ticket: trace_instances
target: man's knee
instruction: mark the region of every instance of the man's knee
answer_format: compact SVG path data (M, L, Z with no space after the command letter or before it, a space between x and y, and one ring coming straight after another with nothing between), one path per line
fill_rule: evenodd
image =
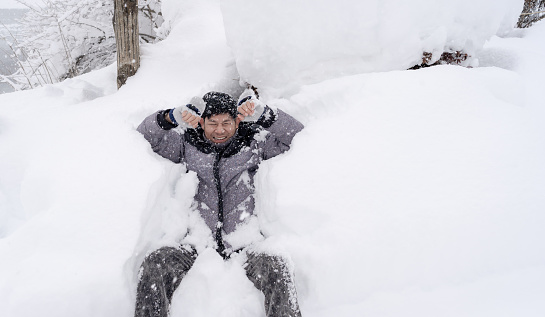
M291 271L287 260L283 257L274 255L249 253L246 268L246 272L248 276L254 283L260 280L264 282L274 283L278 281L282 281L291 280Z
M144 258L143 266L152 268L157 267L161 268L160 267L166 263L168 258L172 255L170 254L177 252L176 248L170 247L163 247L159 249L158 249L147 255L145 259Z
M248 253L248 263L252 264L257 265L264 268L287 268L288 264L287 260L280 256L261 253Z
M290 262L284 257L273 255L249 253L246 268L245 266L247 276L254 284L265 296L265 305L267 316L289 316L300 317L301 315L298 304L296 291Z
M164 271L174 267L185 270L189 270L195 261L197 255L193 248L187 247L176 248L172 247L163 247L158 249L147 255L142 264L142 269L145 271Z

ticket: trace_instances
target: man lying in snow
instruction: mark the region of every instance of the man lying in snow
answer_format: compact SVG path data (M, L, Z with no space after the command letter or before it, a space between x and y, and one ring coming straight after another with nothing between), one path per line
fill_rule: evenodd
M298 306L292 273L285 259L279 256L260 253L250 247L263 238L239 233L244 231L254 217L254 178L260 162L287 151L295 134L303 129L303 125L292 117L280 110L274 110L260 102L249 88L240 96L238 104L227 94L218 92L209 92L201 98L195 96L188 105L155 113L145 119L138 128L156 153L176 163L185 163L188 170L196 172L199 182L195 199L196 207L214 236L216 251L227 260L234 252L241 253L246 257L245 271L248 277L265 296L265 308L267 316L301 316ZM172 295L187 272L192 266L197 256L195 249L187 244L178 248L163 247L147 256L141 268L137 296L135 317L167 316ZM181 133L174 128L179 126L185 131Z

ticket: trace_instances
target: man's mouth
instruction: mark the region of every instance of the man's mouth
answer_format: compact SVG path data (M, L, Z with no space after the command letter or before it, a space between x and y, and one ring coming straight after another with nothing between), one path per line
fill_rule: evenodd
M223 136L225 137L213 137L214 140L217 141L221 142L227 139L227 136Z

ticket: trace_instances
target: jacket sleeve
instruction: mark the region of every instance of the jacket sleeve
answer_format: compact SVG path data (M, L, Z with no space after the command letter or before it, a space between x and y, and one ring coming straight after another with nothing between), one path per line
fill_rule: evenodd
M303 124L283 111L279 109L276 112L266 106L265 115L257 123L263 126L269 133L266 138L263 148L263 159L266 160L276 156L290 149L290 146L294 136L304 128Z
M177 126L170 123L164 119L165 111L169 110L163 110L155 113L149 116L138 126L137 131L143 134L144 138L150 143L153 150L155 152L163 157L168 159L175 163L183 163L184 141L183 136L184 135L172 129Z

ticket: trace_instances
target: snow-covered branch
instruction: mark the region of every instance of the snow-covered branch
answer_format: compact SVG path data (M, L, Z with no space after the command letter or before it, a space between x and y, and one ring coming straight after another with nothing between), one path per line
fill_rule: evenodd
M20 21L17 37L19 41L12 35L10 39L13 43L11 50L8 54L12 60L16 60L18 69L12 74L0 78L0 82L6 82L17 90L28 89L64 80L108 65L116 61L116 47L112 22L113 16L113 2L108 0L42 0L39 4L27 2L26 0L15 0L30 9ZM160 0L146 0L140 2L141 25L140 30L142 42L154 42L156 38L154 31L162 21L160 10Z
M518 28L526 28L530 26L536 22L545 18L545 0L525 0L524 7L521 14L517 24Z

